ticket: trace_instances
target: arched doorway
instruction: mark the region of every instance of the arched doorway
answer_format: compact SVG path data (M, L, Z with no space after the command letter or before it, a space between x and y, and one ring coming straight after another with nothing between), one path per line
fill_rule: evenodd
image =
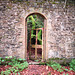
M43 31L42 39L43 37L42 42L42 54L41 52L42 56L42 59L40 60L46 60L47 59L46 46L46 30L47 24L47 20L45 16L39 13L30 13L30 14L26 16L25 21L25 56L26 60L28 56L27 55L27 51L28 48L27 45L28 47L27 43L28 45L27 41L28 37L27 32L28 34L27 29L27 18L31 15L40 15L44 20L43 24L44 22L44 25L42 33ZM37 55L36 52L35 55ZM38 32L37 31L37 33L38 33ZM35 58L36 58L36 57L35 56Z

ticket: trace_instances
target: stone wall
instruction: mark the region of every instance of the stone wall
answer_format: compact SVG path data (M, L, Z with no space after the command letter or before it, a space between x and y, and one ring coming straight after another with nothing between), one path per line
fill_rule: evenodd
M51 58L51 54L54 58L55 56L58 57L72 57L74 52L74 47L75 49L74 44L74 34L75 28L74 30L75 26L75 18L74 9L72 8L66 9L62 9L58 8L60 9L56 9L52 12L51 16L52 14L51 18L52 17L51 21L52 20L51 22L52 28L53 29L48 31L48 35L50 35L50 37L48 39L49 43L48 41L49 45L49 55ZM53 51L54 49L54 53Z
M63 58L61 57L71 58L75 57L75 38L74 40L75 36L75 6L73 5L74 6L69 6L66 8L64 8L64 4L62 1L61 5L59 2L53 3L47 1L47 2L40 4L42 3L37 3L29 2L31 3L25 2L18 2L14 3L7 1L0 1L0 57L10 56L14 56L22 58L25 58L25 19L30 13L34 13L36 12L44 15L47 19L46 36L47 37L46 40L46 54L48 55L47 58L56 57Z

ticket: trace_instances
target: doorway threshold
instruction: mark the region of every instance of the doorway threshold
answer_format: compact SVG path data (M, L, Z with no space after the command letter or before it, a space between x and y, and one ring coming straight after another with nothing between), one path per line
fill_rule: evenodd
M33 61L34 62L29 62L29 65L37 65L41 62L37 62Z

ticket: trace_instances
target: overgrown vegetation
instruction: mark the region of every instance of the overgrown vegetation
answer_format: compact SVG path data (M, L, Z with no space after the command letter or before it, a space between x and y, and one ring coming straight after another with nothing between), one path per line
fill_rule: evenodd
M16 74L20 75L20 72L24 70L24 69L28 67L28 64L26 60L24 59L13 57L12 56L8 57L7 56L4 58L0 57L0 66L5 65L5 66L10 65L11 67L7 69L5 70L7 71L1 71L0 75L1 74L2 75L8 75L12 73L16 75L18 75ZM70 69L66 69L65 66L60 65L60 64L55 62L52 60L50 60L46 62L40 62L39 65L46 65L51 67L55 70L59 71L60 72L67 71L65 72L73 70L74 72L75 70L75 59L71 59L73 60L69 63Z
M75 71L75 59L71 59L73 60L69 63L71 68L70 69L74 71Z
M45 20L40 16L38 15L30 15L27 20L28 31L28 35L30 35L30 29L31 31L31 39L34 40L35 40L36 36L36 31L35 30L31 30L31 29L42 28L44 27L43 21ZM39 44L42 44L42 30L39 30L37 36L38 38L37 39ZM35 44L35 43L34 42L34 44Z
M70 70L65 68L66 65L67 67L67 63L65 66L61 65L60 64L55 62L52 60L50 60L46 62L40 62L39 65L46 65L51 67L55 70L59 71L60 72L67 71L71 71L71 70L75 71L75 59L71 59L73 60L69 63L68 64L70 65L68 65L70 68Z
M51 66L54 70L56 70L60 72L63 72L64 70L68 71L68 69L67 69L64 67L63 67L58 63L51 61L50 61L46 63L47 66Z
M69 66L69 61L71 61L71 59L68 60L67 58L49 58L49 61L53 60L54 61L58 62L62 65L65 66Z
M23 71L23 69L27 68L28 66L28 64L26 60L24 59L18 58L18 59L15 57L12 58L12 56L8 56L10 57L6 56L5 58L0 57L0 65L7 65L5 66L10 65L11 67L7 69L5 70L7 71L1 71L1 75L8 75L12 73L15 73L15 75L18 73L18 75L20 75L20 73L18 72Z

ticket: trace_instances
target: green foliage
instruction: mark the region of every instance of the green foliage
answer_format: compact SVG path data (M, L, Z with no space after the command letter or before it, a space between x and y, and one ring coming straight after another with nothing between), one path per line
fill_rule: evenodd
M5 70L7 71L1 71L1 75L7 75L11 74L10 70Z
M38 62L40 60L35 60L33 61Z
M51 75L51 72L50 72L46 75Z
M49 67L50 66L55 70L60 71L58 72L63 72L64 70L67 71L69 70L63 67L58 63L51 61L50 61L46 63Z
M68 75L70 74L65 74Z
M45 63L49 66L50 66L55 70L56 70L60 68L61 68L60 64L56 63L52 61Z
M18 59L15 57L12 58L10 55L10 57L6 56L5 59L4 59L0 57L0 63L1 61L0 65L9 65L13 66L7 69L5 70L7 71L1 71L1 75L8 75L12 73L16 73L14 74L17 75L17 72L18 74L19 75L21 74L19 72L22 71L24 71L22 70L28 67L28 64L26 60L25 62L25 59L18 58Z
M28 17L27 24L29 28L33 29L38 28L42 28L44 24L43 23L44 20L41 16L37 15L32 15ZM30 24L30 28L29 26Z
M42 28L44 26L43 22L43 18L40 17L36 15L32 15L28 17L27 24L28 28L31 29ZM39 30L38 34L38 38L37 38L39 42L39 44L42 44L42 40L41 36L42 34L42 30ZM36 33L34 34L35 31L33 30L31 30L31 39L35 38L34 39L36 38Z
M42 36L42 30L41 30L39 31L37 36L39 41L40 41L40 44L42 44L41 34Z
M69 59L65 58L49 58L49 61L51 61L51 60L59 62L61 65L65 66L69 66L69 62L66 61Z
M55 60L55 58L51 58L51 59L50 58L48 62L46 62L46 65L51 66L54 70L57 70L57 71L62 72L62 71L69 71L72 70L75 71L75 59L72 59L72 61L70 63L68 63L69 65L67 65L67 63L66 63L66 58L64 64L65 66L70 66L70 70L67 69L64 66L63 67L59 63L57 63L52 60ZM62 64L63 65L63 64Z
M16 64L13 66L17 68L15 69L19 69L21 71L26 68L28 67L28 63L27 62L23 62L25 63Z
M49 60L63 60L65 58L49 58Z
M44 62L40 62L39 65L46 65L46 63Z
M0 57L0 65L11 65L12 66L17 63L18 64L22 63L26 60L24 59L19 58L17 59L16 57L8 56L10 57L6 56L5 58Z
M70 61L70 69L74 71L75 71L75 59L72 59L71 63Z

